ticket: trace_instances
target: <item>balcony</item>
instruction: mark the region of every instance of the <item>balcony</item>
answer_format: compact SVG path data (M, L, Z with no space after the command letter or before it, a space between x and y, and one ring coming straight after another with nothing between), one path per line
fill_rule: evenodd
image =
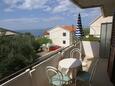
M38 62L27 68L22 72L21 73L16 75L15 73L15 77L14 77L10 79L6 78L6 81L3 80L1 81L2 83L0 86L50 86L48 82L47 75L46 77L46 72L45 70L46 66L51 65L55 67L59 66L58 65L58 61L59 62L61 58L62 60L62 51L63 53L63 58L69 58L70 56L70 51L74 48L79 47L79 45L77 46L71 45L64 49L59 49L50 53L46 55L41 57L39 62ZM86 59L87 65L88 66L84 66L83 69L83 70L88 71L91 75L91 86L112 86L112 84L109 80L107 74L107 65L108 59L103 59L99 57L99 43L93 42L92 43L86 42L82 42L83 46L83 51L82 53L86 56L82 59L85 61ZM73 86L73 84L71 85ZM5 82L2 82L3 81Z

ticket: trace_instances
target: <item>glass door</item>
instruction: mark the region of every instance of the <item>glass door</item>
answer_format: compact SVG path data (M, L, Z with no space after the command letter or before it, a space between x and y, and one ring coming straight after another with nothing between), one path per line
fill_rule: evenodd
M103 58L108 58L109 56L110 49L111 35L112 27L112 23L102 23L101 28L101 33L100 38L101 36L100 41L100 57Z

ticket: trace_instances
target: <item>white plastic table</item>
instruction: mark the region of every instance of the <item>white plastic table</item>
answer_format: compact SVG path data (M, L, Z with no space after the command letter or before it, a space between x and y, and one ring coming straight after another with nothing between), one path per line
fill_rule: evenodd
M82 66L82 65L81 61L75 58L65 58L67 59L63 59L59 61L59 69L61 72L69 75L71 79L75 79L77 72L78 71L79 71ZM76 82L75 81L75 83L76 83Z
M82 64L80 60L73 58L65 58L67 59L60 60L59 63L59 70L64 73L67 74L69 73L70 75L72 71L73 73L73 70L77 70L80 66L81 67ZM71 74L70 77L72 78Z
M67 59L63 59L59 61L59 66L61 66L63 68L73 68L77 67L81 65L81 61L75 58L65 58Z

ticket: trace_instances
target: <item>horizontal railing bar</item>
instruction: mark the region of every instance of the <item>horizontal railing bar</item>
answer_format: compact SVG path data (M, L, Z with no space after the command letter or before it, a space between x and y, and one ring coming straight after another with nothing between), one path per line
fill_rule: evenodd
M28 69L32 70L32 67L42 62L43 61L47 60L50 56L51 57L59 52L61 52L65 50L71 46L73 45L70 45L70 46L63 48L61 48L57 50L53 51L49 54L45 56L42 56L37 59L36 60L35 62L28 66L19 70L16 72L8 76L3 78L3 79L0 80L0 84L2 84L7 81L16 76L20 74Z

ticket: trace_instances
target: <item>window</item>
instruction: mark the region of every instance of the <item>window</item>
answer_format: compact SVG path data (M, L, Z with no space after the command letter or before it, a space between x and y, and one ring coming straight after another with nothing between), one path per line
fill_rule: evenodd
M63 32L63 36L66 36L66 34L67 33Z
M66 44L66 42L67 41L63 40L63 44Z

